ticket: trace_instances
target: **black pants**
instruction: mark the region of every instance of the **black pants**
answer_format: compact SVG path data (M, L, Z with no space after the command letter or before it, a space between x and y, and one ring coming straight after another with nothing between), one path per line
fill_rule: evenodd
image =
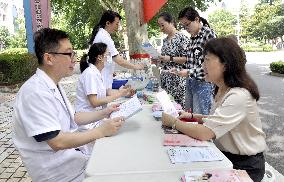
M254 182L260 182L262 179L264 175L265 171L265 161L264 156L262 152L255 155L248 156L246 155L240 155L234 154L227 152L223 152L223 153L233 164L233 168L236 169L246 170L246 171L250 177Z

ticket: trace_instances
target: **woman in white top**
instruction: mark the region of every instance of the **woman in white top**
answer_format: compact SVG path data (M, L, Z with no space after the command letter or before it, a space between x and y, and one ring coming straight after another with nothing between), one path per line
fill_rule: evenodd
M118 98L129 95L130 88L126 88L122 87L118 90L114 91L111 89L107 89L104 84L104 81L102 77L101 72L104 67L104 64L108 56L108 52L107 45L103 43L94 43L90 48L89 52L83 56L80 62L80 69L82 74L80 76L77 88L76 104L75 105L76 112L91 112L96 110L100 110L109 103ZM100 122L96 122L86 125L80 126L79 129L80 131L84 131L95 127ZM86 154L90 154L92 148L92 144L85 151Z
M111 34L116 32L118 29L121 18L121 17L118 13L111 10L108 10L103 13L99 22L93 29L91 37L89 44L91 45L94 43L102 42L106 44L109 52L110 56L105 64L105 68L102 70L102 74L105 82L105 85L107 89L112 87L114 69L115 67L115 63L116 63L121 66L128 69L140 70L144 69L145 65L143 64L132 64L121 56L119 54L111 37Z
M201 140L206 140L215 139L215 145L232 161L234 169L242 169L246 171L255 182L261 181L264 175L265 169L265 160L263 154L266 148L265 133L263 132L256 101L260 98L257 86L247 73L245 68L246 60L245 54L236 41L230 38L211 39L205 46L204 51L205 59L203 65L206 80L215 84L215 101L209 116L203 116L199 114L194 114L182 112L179 118L197 118L205 123L196 125L182 122L178 119L163 113L163 125L170 126L191 137Z

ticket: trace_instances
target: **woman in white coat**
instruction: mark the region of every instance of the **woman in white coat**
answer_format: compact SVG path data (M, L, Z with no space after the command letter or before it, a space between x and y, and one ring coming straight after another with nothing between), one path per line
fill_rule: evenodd
M104 64L109 56L109 51L108 53L107 45L103 43L94 43L90 48L89 52L83 56L80 62L80 69L82 73L80 76L77 88L76 102L75 106L76 112L90 112L103 109L106 105L114 100L123 96L126 96L130 94L130 88L126 88L122 87L118 90L113 91L112 89L108 89L105 87L104 80L102 76L101 72L104 67ZM86 125L80 126L79 129L80 131L84 131L95 127L101 122L100 121ZM80 151L85 151L86 154L90 154L92 150L93 144L89 144L89 145Z

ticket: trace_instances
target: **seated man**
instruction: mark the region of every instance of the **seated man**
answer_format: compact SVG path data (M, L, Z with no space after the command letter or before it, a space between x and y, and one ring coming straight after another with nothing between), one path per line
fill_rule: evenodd
M101 111L84 113L76 113L74 118L74 112L59 82L62 78L72 75L75 64L75 53L73 50L67 34L60 30L45 28L35 33L34 39L35 43L35 52L38 60L39 66L36 72L21 88L18 92L14 108L14 113L15 117L13 139L14 143L20 154L24 164L27 168L29 174L33 181L50 181L55 182L78 181L82 181L84 177L84 171L88 159L89 158L80 151L75 149L79 147L95 140L106 136L110 136L116 133L122 124L123 118L116 118L108 120L99 127L83 132L76 132L77 125L88 124L95 121L109 116L112 111L116 110L116 106L109 107Z

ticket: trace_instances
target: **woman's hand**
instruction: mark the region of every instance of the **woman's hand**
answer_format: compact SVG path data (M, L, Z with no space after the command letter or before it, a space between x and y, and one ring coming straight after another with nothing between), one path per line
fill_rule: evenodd
M121 97L122 96L127 96L129 93L131 89L130 86L121 86L118 91Z
M178 118L180 119L181 118L192 118L193 114L192 116L192 113L187 112L183 111L182 110L179 114Z
M147 68L147 65L143 63L138 63L140 64L135 64L134 66L134 70L143 70Z
M117 133L120 128L124 122L124 119L122 117L119 117L115 118L106 120L97 128L101 130L103 136L105 137L106 136L111 136Z
M173 124L176 119L176 118L170 115L165 113L164 111L162 114L162 124L166 126L172 127Z
M169 62L170 60L170 56L159 56L159 60L163 62Z
M106 114L106 117L109 117L112 112L120 110L119 109L119 104L112 104L110 105L104 109Z
M186 69L181 69L183 70L178 70L176 74L182 77L187 77L188 75L188 70Z

